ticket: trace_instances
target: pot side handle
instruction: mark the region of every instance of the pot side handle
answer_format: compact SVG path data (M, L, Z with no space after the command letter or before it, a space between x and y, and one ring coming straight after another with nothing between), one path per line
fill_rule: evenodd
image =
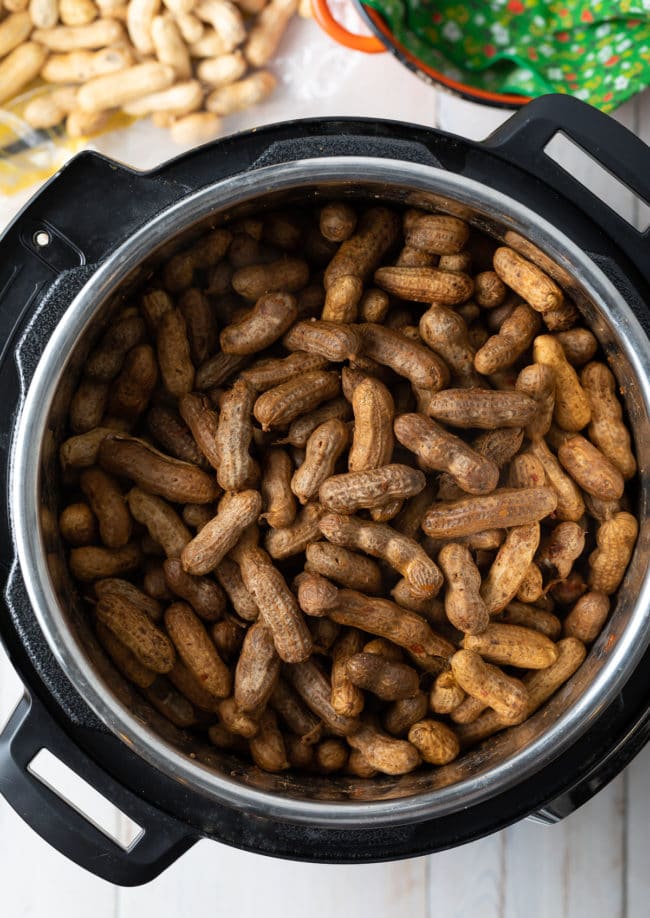
M125 789L83 753L58 725L35 697L24 695L0 736L0 793L17 813L47 842L72 861L102 879L121 886L137 886L154 879L198 840L188 828ZM43 749L48 750L140 826L143 831L130 848L125 849L106 835L71 805L47 786L28 769L32 760Z
M650 284L650 228L640 231L598 197L578 178L560 165L544 150L557 133L565 136L650 206L650 148L632 132L608 115L577 99L566 95L552 94L536 99L517 112L487 139L485 146L511 163L538 177L582 209L598 226L603 226L642 275L646 283Z

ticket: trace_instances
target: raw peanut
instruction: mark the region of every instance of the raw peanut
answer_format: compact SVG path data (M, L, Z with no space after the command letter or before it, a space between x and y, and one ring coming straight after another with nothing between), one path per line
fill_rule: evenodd
M194 14L201 20L209 23L215 30L223 42L227 51L231 51L242 43L246 35L242 14L238 8L227 0L200 0L193 8Z
M589 556L589 575L588 580L590 589L600 591L608 595L613 594L621 583L634 549L638 531L638 524L634 516L626 512L619 512L599 526L596 535L597 548Z
M194 385L195 372L190 355L190 347L185 320L180 310L174 309L163 314L158 325L156 342L158 359L163 383L168 392L172 395L178 397L191 391Z
M229 355L219 352L200 366L196 372L195 383L196 388L200 390L208 390L220 386L241 369L246 366L247 358L243 356Z
M61 513L59 517L59 529L62 537L69 544L76 547L93 544L96 540L97 534L97 521L90 507L84 503L76 503L67 506Z
M291 479L293 467L290 457L283 449L275 448L269 450L266 455L260 490L262 495L264 512L261 517L272 529L282 529L292 525L296 516L296 505L294 496L291 489Z
M218 712L224 726L232 733L249 739L255 736L259 729L259 724L256 718L239 710L233 698L227 698L218 703Z
M327 291L322 313L322 320L346 323L356 322L359 304L363 291L363 283L359 277L352 275L341 275L332 282Z
M469 550L463 545L448 543L438 555L438 562L445 576L447 587L445 594L445 610L447 617L453 626L466 633L479 633L485 629L489 623L489 613L485 603L480 594L481 576Z
M598 341L591 331L582 327L556 332L556 337L562 346L568 361L575 366L583 366L593 359L598 349Z
M533 354L535 362L550 367L555 373L556 380L554 418L557 424L564 430L577 432L586 426L591 420L591 410L588 398L580 383L576 371L567 360L560 343L553 335L541 335L536 338L533 345Z
M67 114L76 108L76 87L63 87L32 99L24 109L23 117L31 127L38 129L47 129L59 125L65 118Z
M94 467L83 470L80 479L80 487L86 498L94 515L98 519L100 537L105 546L109 548L122 548L127 544L131 536L132 528L130 515L126 505L125 498L115 480L100 469Z
M181 659L203 688L216 698L225 698L229 695L231 687L231 676L229 670L220 657L203 624L189 605L183 602L175 602L166 609L164 617L166 629L178 652Z
M218 701L202 686L194 675L181 661L177 660L173 668L167 676L177 690L189 700L198 709L212 713L218 713Z
M337 462L348 443L349 434L347 425L342 420L332 419L325 422L315 429L307 441L305 459L300 468L295 471L291 480L291 489L298 498L301 504L305 504L319 494L319 489L333 473Z
M266 348L282 336L293 323L297 316L296 299L290 293L277 293L262 294L253 308L235 323L226 327L220 334L220 344L223 352L242 355L255 353Z
M622 408L616 396L616 381L610 370L603 363L591 362L581 372L581 382L590 404L592 416L588 431L589 437L595 445L619 471L624 479L630 479L636 474L637 464L631 449L630 435L622 417Z
M510 316L503 323L497 335L490 337L477 352L474 361L475 369L480 373L488 375L494 373L498 370L512 366L529 348L535 335L539 332L541 325L540 317L528 305L523 304L515 308Z
M419 678L416 670L405 664L388 660L375 653L354 653L346 662L346 673L350 681L359 688L369 691L384 701L394 701L399 699L415 697L419 690Z
M360 317L363 322L374 323L381 323L385 318L389 308L390 303L388 295L383 291L376 288L368 288L362 295L359 305L359 311Z
M451 720L456 724L470 724L478 720L488 706L486 703L470 695L466 695L464 699L450 714Z
M551 514L556 507L557 499L555 492L547 487L519 489L497 489L489 495L468 497L457 501L434 503L426 514L422 527L426 534L435 538L454 539L491 529L526 525L537 521Z
M123 41L125 34L122 24L116 20L107 18L98 20L83 26L58 26L46 29L36 29L32 34L32 39L50 51L59 52L68 52L76 50L93 49L102 49ZM41 66L44 60L44 55L41 59Z
M182 567L187 573L197 576L204 575L215 569L235 545L246 528L256 521L261 511L261 497L257 491L247 490L223 498L219 505L218 513L184 548L181 554Z
M449 382L449 372L445 364L438 356L423 345L404 337L400 332L377 324L367 323L360 326L363 344L363 353L379 363L390 368L399 375L405 377L416 387L436 391L444 387Z
M258 392L263 392L271 388L309 371L324 369L329 362L327 358L320 355L296 351L287 357L264 359L258 361L244 370L240 375Z
M312 650L312 640L295 598L289 589L283 576L273 564L270 557L264 550L254 547L246 547L235 554L235 559L239 563L244 585L255 601L260 611L260 617L272 632L276 648L281 659L289 663L301 662L308 659Z
M408 301L424 302L429 304L433 302L443 305L452 306L466 301L473 294L474 282L470 276L461 272L450 272L431 267L383 267L374 272L374 282L387 292Z
M319 499L322 505L328 510L344 513L354 513L360 509L368 509L384 505L396 499L402 500L421 492L426 482L424 474L408 466L393 464L369 470L331 476L320 486Z
M277 84L277 80L269 71L261 70L244 79L216 89L207 96L206 105L209 112L222 116L228 115L243 109L259 104L273 92ZM233 50L226 45L224 50ZM256 299L257 295L249 298Z
M451 659L452 672L459 685L472 697L494 709L505 723L519 723L525 718L528 704L528 693L523 683L519 680L506 675L497 667L485 662L478 653L464 649L457 652Z
M344 768L347 762L349 750L347 746L342 740L331 738L322 741L315 749L315 770L323 774L328 774L340 771Z
M552 488L558 498L555 512L558 519L566 521L577 521L582 518L585 508L580 489L570 476L565 472L555 456L550 451L544 440L536 439L531 442L529 449L530 454L537 459L543 467L547 485Z
M58 0L30 0L28 8L30 17L35 29L51 29L57 24L59 17L59 7Z
M355 717L360 714L364 706L364 696L362 691L352 682L348 673L347 666L350 659L361 651L363 644L363 637L357 629L347 629L335 643L332 652L331 689L331 705L336 713L348 717Z
M79 26L88 24L98 17L98 8L92 0L59 0L58 4L59 10L58 9L59 17L65 26Z
M109 593L101 598L96 607L97 618L130 650L142 664L157 673L166 673L173 667L175 659L174 649L167 636L154 625L146 612L122 596Z
M178 558L186 544L191 540L191 534L175 510L165 501L138 488L133 488L126 497L132 516L139 522L145 525L151 537L160 544L168 558Z
M9 14L0 24L0 58L4 57L27 40L33 28L33 23L29 12L22 11L18 11Z
M562 630L562 625L559 619L551 613L522 602L512 602L495 618L499 622L511 625L517 625L540 632L553 641L558 639Z
M359 333L355 327L334 322L313 319L296 323L283 339L283 343L286 348L293 351L304 351L324 357L330 361L338 362L355 359L356 355L360 353L362 344Z
M421 762L420 755L414 746L408 741L396 739L385 734L376 727L370 724L365 724L352 735L348 737L348 742L353 748L361 753L369 766L385 774L394 775L405 774L414 770Z
M461 316L455 311L443 305L434 304L420 317L419 332L425 343L446 362L461 386L470 388L480 385L480 380L474 368L474 351L469 342L467 325Z
M520 488L537 487L543 485L546 479L543 465L538 458L530 453L522 453L515 456L512 461L508 470L508 486L511 488Z
M291 526L283 528L277 528L268 532L265 541L265 546L271 557L277 560L282 560L300 553L304 552L307 546L320 538L319 522L324 512L323 508L317 503L309 503L303 507Z
M465 222L455 217L444 215L427 214L416 219L405 234L407 246L432 254L445 255L454 255L462 250L469 237L470 228Z
M255 401L256 394L252 387L244 380L237 380L221 401L221 412L214 442L214 455L218 484L226 491L240 491L256 483L259 477L259 466L250 456L249 449L253 434L252 415L253 405L257 406L259 400Z
M386 708L383 720L383 725L387 732L398 737L404 737L412 725L426 716L428 708L428 698L424 692L419 691L414 697L394 701Z
M280 670L280 659L275 648L271 631L260 621L250 627L245 637L235 671L234 684L234 701L242 711L253 713L261 711L266 705L274 689Z
M166 89L171 86L174 80L174 70L167 65L151 62L146 62L125 69L118 72L94 77L80 88L78 94L78 103L81 110L92 113L96 113L124 105L143 96Z
M413 451L423 465L428 469L448 472L459 487L472 494L484 494L494 490L498 484L499 474L496 464L491 460L480 455L462 440L447 431L432 420L420 414L406 414L396 418L394 425L395 436L402 445Z
M229 662L237 658L243 643L245 632L241 624L231 619L223 619L211 625L210 632L213 641L220 655L224 661Z
M197 719L195 709L189 700L172 686L166 678L158 677L152 685L143 690L143 694L149 703L164 717L180 730L194 725Z
M220 494L217 485L209 475L192 464L175 459L160 452L144 441L133 437L115 434L103 438L97 454L99 465L106 471L120 477L127 477L143 490L175 503L210 503Z
M196 17L192 14L196 22L202 26L202 32L200 37L194 42L190 43L190 53L192 58L208 58L222 55L229 52L228 44L222 39L214 28L203 23ZM195 29L195 23L192 23L192 29Z
M506 284L543 316L562 308L564 304L564 296L559 286L536 265L524 258L515 251L507 247L501 247L496 250L493 258L494 270L500 278Z
M97 581L94 585L95 594L100 599L109 595L116 595L127 600L132 604L138 607L147 614L152 621L157 621L163 616L160 604L156 599L149 596L128 581L117 578L107 578Z
M93 381L83 378L70 403L69 415L70 425L74 433L81 434L86 433L100 426L108 399L109 390L107 383Z
M427 412L433 417L451 425L463 428L478 428L490 430L496 427L523 427L531 421L537 412L537 406L534 400L523 393L511 391L496 391L489 389L447 389L432 395L428 401Z
M542 669L553 664L557 658L557 650L554 643L538 631L516 625L492 623L481 634L465 635L460 643L465 650L473 650L489 662L504 665L528 669Z
M333 242L340 243L348 239L354 231L357 223L357 214L353 207L343 202L333 202L324 206L320 212L319 221L320 231L325 238Z
M444 765L450 762L458 756L460 749L460 745L455 733L451 728L441 722L429 719L425 719L413 724L408 733L408 738L418 751L424 761L436 765Z
M217 446L217 437L218 417L211 407L209 399L204 395L196 393L183 393L178 400L178 406L181 417L189 429L195 443L199 448L200 452L209 462L218 472L221 464L221 458Z
M173 596L167 587L164 574L163 566L161 561L151 560L146 563L143 576L143 588L146 594L152 598L160 602L172 602Z
M434 713L443 714L449 714L457 708L462 703L466 696L464 690L458 685L452 672L448 670L438 675L430 691L429 702L429 706Z
M189 603L197 614L205 621L214 621L220 619L224 613L226 608L225 595L216 582L206 577L194 577L184 571L178 558L169 558L163 564L166 583L172 593Z
M352 408L354 416L354 432L348 458L348 468L352 472L375 468L390 462L394 446L393 431L394 402L388 388L378 380L369 378L360 383L355 389L352 396Z
M436 256L414 248L406 244L401 250L395 261L395 267L435 267L438 260Z
M129 351L141 343L145 333L145 327L143 319L138 315L128 315L115 323L106 333L102 339L100 345L92 352L84 366L84 373L88 378L101 382L108 382L115 378L121 371L126 357Z
M367 280L378 265L382 258L397 240L399 229L399 218L394 212L384 207L374 207L366 211L361 218L355 232L343 242L325 270L324 283L326 291L339 276L357 276L363 281Z
M423 662L426 657L446 657L453 653L453 645L433 632L425 620L420 616L387 600L367 596L351 590L339 590L339 606L329 613L329 617L338 624L356 628L387 639L405 649L419 662Z
M516 386L517 391L524 393L536 401L538 408L537 414L526 427L526 435L530 440L534 440L547 434L552 421L555 405L555 372L552 367L538 363L523 368L517 377Z
M151 54L155 51L152 33L153 21L160 8L160 0L130 0L127 11L127 29L132 43L141 55Z
M240 79L245 73L247 69L247 63L241 51L234 52L203 60L198 65L196 69L196 75L203 82L215 88L226 86Z
M383 559L402 575L409 583L414 593L422 599L435 595L442 585L442 576L437 566L415 540L408 538L385 524L364 521L356 518L328 512L320 521L320 530L330 542L348 548L360 550L366 554Z
M260 11L256 18L245 45L244 52L249 63L254 67L262 67L268 63L275 53L290 20L297 10L299 0L269 0L268 4Z
M189 52L176 23L172 17L167 15L160 15L153 18L150 28L154 52L159 62L172 67L177 80L188 80L192 74L192 70ZM170 108L162 110L172 110L182 115L199 107L203 96L200 85L194 80L190 85L201 94L197 98L192 96L188 99L181 100L180 105L172 103Z
M518 526L510 529L503 544L499 549L497 555L481 588L481 594L489 615L494 615L503 610L514 598L539 546L540 536L540 529L538 521Z
M493 271L487 270L476 275L474 297L478 305L483 308L490 309L500 306L503 302L508 292L506 286L497 273Z
M558 459L577 484L588 493L602 500L617 500L623 496L624 488L624 479L618 468L596 447L583 436L577 435L567 440L558 450Z
M108 404L108 411L111 416L129 421L135 421L146 409L158 379L158 367L153 349L148 345L139 345L130 350L127 356L122 370L112 386L111 393Z
M325 542L314 542L306 547L306 561L304 569L307 573L318 574L335 581L344 587L366 593L376 594L382 591L382 578L381 571L377 564L364 556L356 554L342 547Z
M102 646L117 668L125 678L140 688L149 688L157 678L157 673L142 664L136 655L105 625L100 621L96 622L96 634Z
M610 608L610 602L608 597L605 593L598 591L591 591L580 597L564 620L562 630L565 637L575 638L586 644L592 643L598 636L607 620Z
M270 698L270 705L278 714L292 732L298 736L303 744L308 747L317 742L320 738L322 730L320 719L313 714L304 704L301 698L293 688L281 676L277 681Z
M557 525L543 542L536 559L537 564L544 575L545 581L552 584L558 581L565 580L569 575L572 569L574 561L581 555L585 544L585 530L576 522L564 522Z
M313 371L303 374L269 390L257 398L252 412L265 431L272 428L287 425L300 416L314 409L322 402L332 398L338 394L340 382L337 372Z
M290 767L282 734L278 728L275 713L270 710L265 710L260 719L259 729L255 736L249 740L249 750L255 764L266 772L276 773Z
M164 288L171 292L178 292L192 285L195 270L202 270L206 271L218 263L226 253L233 237L229 230L218 228L202 236L193 246L180 252L172 257L165 265L163 271Z
M135 62L130 48L119 46L114 46L95 51L79 50L61 54L51 54L43 66L40 75L46 81L56 83L84 83L96 76L108 73L114 73L125 69Z
M523 603L531 603L536 601L544 594L543 576L538 564L531 562L519 585L516 595L516 598Z
M289 680L307 706L327 727L332 733L342 736L348 736L358 730L359 722L357 717L338 713L333 707L331 702L332 688L328 678L314 661L309 659L305 662L298 663L286 668L286 673Z
M176 411L163 404L153 404L149 410L146 421L148 431L160 445L175 458L197 465L205 464L205 461L190 431Z
M216 567L214 573L219 583L227 595L234 610L238 616L246 621L255 621L260 613L255 601L244 585L238 564L226 557L222 562Z
M412 538L416 538L420 534L422 522L427 509L433 501L436 492L435 487L431 484L426 484L423 490L408 501L400 512L394 519L393 524L393 528L405 535Z

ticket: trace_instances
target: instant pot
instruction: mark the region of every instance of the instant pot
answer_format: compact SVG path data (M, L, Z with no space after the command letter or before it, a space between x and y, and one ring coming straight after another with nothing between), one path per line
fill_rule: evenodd
M650 233L638 231L544 153L548 142L561 131L644 200L650 202L650 150L621 125L574 99L549 96L529 104L482 144L403 123L351 119L309 120L266 127L207 145L148 173L138 173L88 151L74 158L26 207L0 240L0 390L4 402L0 430L0 461L5 482L5 511L0 528L0 561L4 601L0 607L0 635L26 691L0 737L0 794L42 837L78 864L116 884L135 885L150 880L204 836L244 849L279 857L334 863L388 860L433 853L478 838L530 815L551 824L576 809L613 778L643 746L649 736L650 602L648 490L650 332ZM641 532L614 614L575 677L533 718L494 737L446 767L396 778L361 779L266 774L167 725L117 674L95 642L66 571L56 525L58 509L58 457L69 401L87 352L109 321L162 260L207 228L252 211L307 199L313 203L337 198L391 202L457 214L498 239L513 229L545 251L597 337L619 382L639 459L635 509ZM28 765L42 748L50 751L144 829L130 849L120 847L32 774Z

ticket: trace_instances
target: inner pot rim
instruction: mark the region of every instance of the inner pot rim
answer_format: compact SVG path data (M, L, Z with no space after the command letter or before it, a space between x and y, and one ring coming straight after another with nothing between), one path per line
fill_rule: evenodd
M519 751L483 774L423 793L397 799L359 803L299 799L253 788L216 772L179 751L136 718L104 685L64 619L44 560L39 509L40 453L51 403L76 342L96 311L127 277L155 249L208 216L274 191L297 190L318 184L398 186L416 192L448 196L449 201L480 209L528 237L535 229L535 242L569 268L611 324L619 329L620 342L638 382L650 376L650 343L627 303L601 270L567 237L527 207L483 184L432 166L368 157L334 157L285 163L240 174L203 189L171 206L134 234L95 273L66 310L44 350L24 400L14 438L10 474L10 514L19 561L34 614L57 661L78 692L105 725L142 758L169 777L221 803L289 822L327 826L378 826L421 821L476 804L508 789L542 768L584 734L622 688L650 642L650 570L646 570L629 622L591 684L551 727ZM650 413L650 397L643 386L639 386L646 412Z

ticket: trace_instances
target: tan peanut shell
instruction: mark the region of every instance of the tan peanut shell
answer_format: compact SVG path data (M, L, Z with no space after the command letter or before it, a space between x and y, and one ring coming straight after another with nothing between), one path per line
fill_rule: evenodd
M218 485L211 476L192 464L178 460L162 453L143 441L133 437L113 434L102 439L98 452L98 464L106 471L115 475L131 479L137 486L148 493L160 496L172 502L183 503L210 503L219 495Z
M519 723L526 715L528 700L528 694L525 687L521 681L505 674L497 667L485 662L479 654L469 649L458 650L451 659L452 672L457 682L470 696L494 709L506 723Z
M416 723L409 729L408 738L418 751L424 761L434 765L444 765L452 761L459 755L460 745L455 733L451 728L442 722L430 719L425 719Z
M290 424L287 435L277 442L286 443L298 448L304 448L313 431L321 424L331 419L348 420L351 415L351 406L347 399L340 397L327 402L319 408L314 409L299 417Z
M361 752L368 765L385 774L394 775L406 774L415 769L421 763L420 755L414 746L410 742L391 737L370 724L365 724L347 739L354 750Z
M566 470L582 489L593 496L602 500L618 500L623 496L624 488L624 479L617 467L595 446L583 436L577 435L566 440L560 447L558 451L558 458Z
M439 674L436 679L431 688L429 698L429 707L433 713L444 714L449 714L457 708L462 703L466 696L464 691L456 681L454 676L450 669Z
M87 468L96 464L100 445L104 438L114 434L114 431L106 427L96 427L88 431L69 438L62 443L59 454L61 463L63 469Z
M500 613L495 617L496 621L507 624L522 626L539 632L554 641L560 637L562 630L562 624L559 618L551 612L538 608L533 605L517 601L513 601Z
M235 671L233 696L238 707L243 711L253 713L263 710L272 693L280 671L281 662L274 645L272 633L262 622L256 622L247 630Z
M331 704L336 713L350 717L355 717L360 714L363 709L365 700L362 690L351 679L347 669L347 664L352 657L361 652L363 645L363 636L358 630L350 628L345 630L337 640L332 649L331 690Z
M348 756L349 748L343 740L334 738L330 738L322 741L315 748L315 770L322 774L328 774L343 770L347 762Z
M153 349L148 345L140 345L132 349L127 355L123 368L111 388L111 392L108 403L108 411L111 415L131 421L135 421L146 409L149 403L151 395L158 380L158 367Z
M294 473L291 480L291 489L302 505L316 498L322 485L333 473L337 462L348 443L349 435L348 427L342 420L330 419L317 427L307 440L305 459L301 466Z
M313 502L304 506L290 526L269 531L265 540L265 546L271 557L277 560L284 559L303 552L310 543L316 541L320 536L319 522L324 512L323 508L317 503Z
M502 610L513 600L532 561L539 544L540 536L539 523L534 522L511 528L499 550L481 587L481 595L484 601L489 615L494 615Z
M236 544L244 530L258 519L261 509L261 497L258 491L247 490L232 495L226 500L222 499L217 515L185 546L181 553L181 561L184 569L187 573L197 576L204 575L214 570Z
M332 398L339 393L340 380L337 373L325 371L312 371L288 381L267 391L259 397L255 403L253 411L255 417L264 430L287 425L302 415L314 409L322 402Z
M296 516L296 503L294 495L291 489L291 481L293 470L291 459L287 452L279 447L268 450L265 460L260 489L262 497L264 512L261 517L272 528L284 528L292 525Z
M425 516L422 527L426 534L436 538L446 538L453 539L490 529L527 525L538 521L551 514L556 507L557 499L554 491L546 486L537 488L516 489L502 488L484 496L474 496L451 502L438 502L433 504Z
M563 621L562 629L564 636L578 639L585 644L589 644L596 640L608 618L610 607L610 600L605 593L595 590L587 593L580 597Z
M260 613L255 601L244 585L238 564L228 558L224 558L217 566L214 571L214 575L224 591L238 616L246 621L255 621Z
M122 368L127 354L132 348L141 343L145 333L145 325L143 319L137 315L128 315L111 326L103 337L100 344L90 355L84 367L84 373L91 379L102 382L107 382L115 378Z
M487 389L447 389L431 396L427 405L427 412L431 417L457 427L466 428L478 428L490 430L496 427L523 427L531 421L537 412L537 407L533 399L523 393L508 391L498 391Z
M165 612L164 618L167 631L184 663L203 688L216 698L224 698L229 695L232 683L230 672L219 655L203 624L188 604L183 602L176 602L169 606Z
M221 401L221 411L215 437L215 459L218 484L226 491L240 491L256 484L259 476L259 467L250 455L249 450L253 434L251 411L256 404L255 391L245 380L237 380Z
M212 519L215 514L215 509L214 505L198 504L188 503L183 507L182 516L184 522L189 526L199 531Z
M332 282L327 290L321 317L324 321L351 323L356 321L358 313L358 308L363 292L363 283L359 277L352 275L341 275Z
M379 288L369 287L362 295L359 305L359 315L362 321L375 323L382 322L385 318L390 305L390 300L387 294Z
M138 544L132 542L120 548L108 548L90 545L72 549L69 558L70 571L75 578L83 582L94 581L109 577L114 577L129 573L138 568L142 562L143 558L142 552Z
M234 272L231 281L233 289L247 300L256 302L264 295L278 292L293 293L299 290L307 284L309 279L309 268L306 262L297 258L286 257L268 264L258 264L240 268Z
M442 577L437 566L415 541L395 531L388 525L365 521L339 514L329 513L320 520L320 530L329 541L347 548L360 550L366 554L383 559L406 578L415 594L424 598L435 595L442 585Z
M181 729L193 726L197 723L197 713L191 702L164 677L158 676L154 683L142 692L147 701L165 718L175 726Z
M526 352L530 346L535 335L540 331L541 323L538 314L525 304L516 307L512 313L502 324L497 334L490 337L480 348L475 355L474 362L475 369L482 374L489 375L514 364L520 356Z
M353 733L358 729L359 723L357 717L338 713L332 705L331 700L332 689L328 678L312 659L287 668L287 677L306 705L326 726L332 733L342 736L347 736Z
M343 202L336 201L326 205L322 208L319 218L319 225L320 231L325 238L333 242L340 243L349 238L353 233L357 223L357 213L353 207Z
M130 681L140 688L149 688L157 678L157 673L141 663L137 656L101 621L96 622L96 633L100 643L119 671Z
M630 434L623 420L621 405L616 395L616 381L610 370L602 363L593 362L585 366L581 374L581 382L591 407L592 417L588 430L589 438L595 445L616 467L625 479L632 478L636 472L637 464L632 452Z
M462 250L469 237L470 228L465 222L455 217L444 215L427 214L416 219L406 233L406 243L411 247L431 254L444 255L451 255L456 254Z
M352 408L354 416L354 432L348 458L348 467L351 472L365 470L387 464L391 460L394 446L393 429L394 401L387 387L381 381L368 377L356 387L352 396Z
M593 333L588 329L582 327L578 327L563 331L556 332L556 337L560 341L568 361L575 366L583 366L593 359L598 349L598 341Z
M195 377L195 385L196 389L204 391L220 386L228 380L231 376L247 364L249 358L239 355L227 355L220 351L200 366L197 370Z
M425 484L425 477L423 473L404 465L392 464L373 469L330 476L321 485L319 491L319 501L326 510L345 513L354 513L360 509L369 509L381 506L396 499L400 501L420 492Z
M575 370L567 360L560 343L553 335L541 335L536 338L533 345L534 362L550 367L554 371L556 380L554 418L557 424L564 430L577 432L583 429L591 420L591 410L589 401Z
M336 582L344 587L366 593L376 594L382 591L382 575L379 566L372 560L349 550L343 547L326 542L316 541L307 546L305 551L306 557L305 572L319 574Z
M553 489L557 497L556 514L558 519L568 521L576 521L582 518L585 511L584 501L580 489L570 476L564 470L543 439L537 439L531 442L529 449L530 454L537 459L543 468L546 482L549 487Z
M557 525L544 540L536 557L536 562L543 574L547 584L566 579L570 574L575 560L582 554L585 544L585 529L576 522L564 522Z
M195 370L191 360L189 341L186 322L180 310L174 309L163 314L160 320L157 331L157 354L162 380L165 387L171 395L178 396L191 391L194 385Z
M626 569L632 555L638 532L638 522L629 512L619 512L599 526L596 535L597 547L589 557L589 574L588 581L590 589L600 591L608 595L614 593L622 581Z
M495 271L486 270L477 274L475 278L475 285L474 298L476 302L481 308L488 309L493 309L501 305L507 295L508 291L507 287Z
M199 456L205 457L213 468L218 469L220 464L220 457L216 447L216 439L218 419L207 396L200 393L184 393L178 400L178 406L181 417L191 432L191 438L194 442L194 447L198 446ZM156 412L154 416L154 427L157 420L159 425L164 418ZM190 450L182 448L183 452L188 456L188 461L192 461L189 457ZM169 442L169 431L167 427L163 434Z
M296 298L288 293L276 292L263 295L257 300L253 309L237 321L223 329L219 338L221 348L224 353L243 355L252 354L264 349L280 338L294 322L297 316Z
M561 288L535 264L508 247L500 247L495 251L493 259L494 270L504 283L513 290L543 316L562 307L564 303L564 297Z
M428 699L425 692L420 691L411 698L400 699L388 705L382 718L383 725L387 732L397 737L404 738L412 725L425 717L428 711Z
M298 322L287 332L283 339L284 346L291 351L302 351L327 358L328 361L340 362L347 360L352 360L361 352L362 342L358 329L350 325L342 324L336 321L310 319Z
M419 678L417 672L411 666L386 659L374 653L361 652L352 655L348 660L346 666L347 676L353 684L362 689L371 692L384 701L393 701L401 699L414 697L419 690Z
M516 597L521 603L531 603L535 602L543 596L544 590L542 573L537 563L531 562L528 567L525 574L518 587Z
M474 282L470 276L461 272L450 272L431 267L384 267L378 269L374 275L375 284L387 292L406 300L428 303L434 302L443 305L452 306L466 301L473 294Z
M205 689L181 660L177 659L172 670L166 675L169 680L179 692L189 700L191 704L201 711L208 712L213 714L218 713L218 700Z
M327 358L317 354L311 354L301 351L297 351L284 358L271 358L259 360L242 371L241 376L258 392L263 392L304 373L314 370L324 369L328 362Z
M97 618L130 650L142 664L157 673L166 673L172 668L175 658L174 649L167 636L153 624L149 616L140 608L121 595L108 593L101 598L96 607Z
M518 375L515 389L528 395L536 401L538 408L537 414L526 427L526 435L530 440L534 440L547 434L552 422L555 403L555 371L551 366L536 363L523 368Z
M415 387L436 391L444 387L450 378L448 368L438 355L419 342L407 338L398 331L376 323L367 323L360 326L363 345L363 352L366 356L391 369L399 375L406 377Z
M468 549L462 545L448 542L438 555L438 562L446 579L445 610L447 617L453 626L466 633L479 633L485 629L489 623L489 614L487 606L480 594L481 576Z
M97 540L97 520L87 503L76 503L66 506L59 516L59 529L62 537L69 544L75 546L91 545Z
M324 279L325 290L340 276L356 276L365 281L379 264L384 255L397 239L399 228L399 216L385 207L376 207L368 210L362 217L354 233L343 242L326 268Z
M175 510L165 501L138 488L133 488L127 496L128 505L134 519L146 526L151 537L160 544L168 558L178 558L186 544L191 540L191 533Z
M259 729L259 723L257 718L240 710L231 696L222 700L218 704L218 712L224 727L233 734L249 739L255 736Z
M442 305L434 304L422 316L419 323L419 332L424 342L445 361L455 378L455 382L464 387L472 387L480 384L480 378L474 368L474 350L469 341L467 324L457 311Z
M491 623L481 634L465 635L461 642L464 649L477 651L488 662L528 669L542 669L554 663L557 657L557 651L553 642L540 632L520 626L500 623Z
M225 595L217 583L206 577L195 577L185 572L180 561L177 557L167 558L163 565L166 583L172 593L190 604L199 617L205 621L214 621L222 617L226 609Z

